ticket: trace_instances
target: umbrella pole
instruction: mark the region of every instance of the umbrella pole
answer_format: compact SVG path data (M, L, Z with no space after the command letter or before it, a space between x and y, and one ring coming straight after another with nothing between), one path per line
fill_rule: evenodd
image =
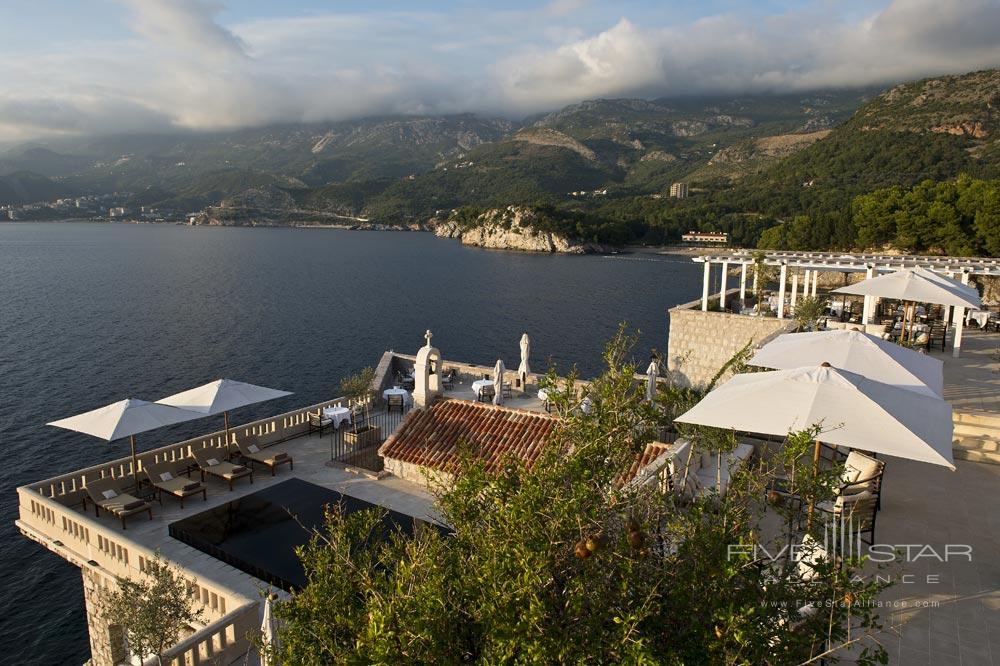
M821 441L816 438L814 447L813 466L813 475L814 477L818 475L818 466L821 449ZM811 529L814 509L814 499L810 499L807 515L807 531Z
M224 411L224 419L225 441L227 455L227 459L231 458L230 449L230 437L229 428L228 411Z
M139 473L137 463L135 440L134 435L130 435L130 441L132 464L133 478L134 476L135 491L138 492L139 488Z

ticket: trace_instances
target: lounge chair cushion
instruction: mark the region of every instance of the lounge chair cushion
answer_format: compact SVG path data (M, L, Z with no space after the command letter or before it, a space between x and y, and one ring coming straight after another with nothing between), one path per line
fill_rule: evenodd
M136 500L126 503L122 508L123 511L130 511L144 507L148 504L142 500L136 499Z

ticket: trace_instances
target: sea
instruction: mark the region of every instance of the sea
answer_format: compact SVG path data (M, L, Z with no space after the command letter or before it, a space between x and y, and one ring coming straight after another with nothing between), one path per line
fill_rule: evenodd
M622 321L639 337L632 354L643 370L653 349L666 351L668 308L699 297L702 271L689 257L645 252L580 256L517 253L472 248L426 233L287 228L251 228L81 223L0 223L0 644L0 664L81 664L90 657L79 570L18 533L16 487L128 454L128 441L106 442L43 424L129 397L153 400L221 377L293 391L295 395L231 414L236 424L335 397L342 377L377 362L385 349L415 354L429 329L444 358L492 366L499 357L509 368L518 366L520 336L530 334L533 371L554 365L562 373L575 366L584 378L601 373L603 347ZM215 429L215 424L200 421L138 436L140 448L150 448Z

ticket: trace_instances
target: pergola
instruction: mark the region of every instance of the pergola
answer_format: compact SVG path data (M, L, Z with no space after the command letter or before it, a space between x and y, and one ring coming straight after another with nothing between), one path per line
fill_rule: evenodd
M972 275L1000 276L1000 259L968 257L936 257L911 255L859 254L828 252L808 252L733 250L694 257L692 261L704 263L704 273L701 309L707 312L711 286L712 268L717 265L721 267L719 294L720 305L724 303L729 269L737 265L741 266L739 292L741 303L745 301L748 269L761 257L764 264L779 267L778 319L785 318L785 296L789 293L792 308L799 293L799 270L803 273L801 296L816 296L819 272L865 272L867 278L905 268L922 267L960 280L966 284ZM964 308L959 308L950 316L956 325L953 355L959 356L965 315ZM871 322L876 299L867 295L864 299L862 321L865 325ZM757 275L755 270L752 276L754 293L757 289ZM790 267L792 269L790 291L788 281Z

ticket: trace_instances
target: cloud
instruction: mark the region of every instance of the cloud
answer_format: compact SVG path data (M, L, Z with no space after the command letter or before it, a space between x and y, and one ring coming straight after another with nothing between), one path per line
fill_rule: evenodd
M681 24L666 24L656 9L629 5L629 16L615 16L612 4L556 0L527 9L495 10L464 4L450 11L426 10L331 13L262 18L222 24L219 5L201 0L117 0L127 32L116 39L42 43L34 51L0 53L0 141L49 135L234 128L278 122L337 120L372 114L473 112L519 116L590 98L779 91L876 84L1000 65L1000 0L964 0L957 4L933 0L894 0L880 11L849 20L837 13L837 4L822 1L762 17L760 10L710 15Z

